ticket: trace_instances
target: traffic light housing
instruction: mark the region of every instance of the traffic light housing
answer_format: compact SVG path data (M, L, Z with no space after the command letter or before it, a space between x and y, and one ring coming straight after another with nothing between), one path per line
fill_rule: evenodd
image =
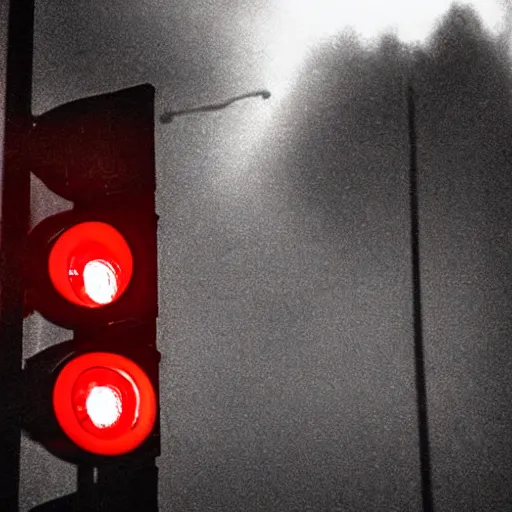
M24 256L26 311L37 311L49 321L73 331L73 338L50 347L27 360L24 369L24 429L56 456L71 462L97 465L115 458L122 460L139 455L159 456L159 405L158 366L160 356L156 347L156 320L158 312L157 253L157 216L155 211L154 90L149 84L71 102L35 118L29 136L24 163L51 191L73 203L73 209L46 218L31 230Z

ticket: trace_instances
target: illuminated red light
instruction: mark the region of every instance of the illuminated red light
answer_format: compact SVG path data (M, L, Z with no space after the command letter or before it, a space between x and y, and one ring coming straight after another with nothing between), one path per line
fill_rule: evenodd
M148 377L142 369L132 361L120 355L100 352L86 354L75 358L64 367L56 381L53 393L53 404L57 420L68 437L82 448L90 452L103 455L119 455L133 450L145 440L154 426L157 404L155 392Z
M51 280L57 291L65 298L71 302L84 307L97 308L111 303L118 299L125 291L130 281L133 271L133 261L131 251L124 237L114 228L108 224L100 222L86 222L78 224L67 230L58 238L51 250L48 263L48 267Z

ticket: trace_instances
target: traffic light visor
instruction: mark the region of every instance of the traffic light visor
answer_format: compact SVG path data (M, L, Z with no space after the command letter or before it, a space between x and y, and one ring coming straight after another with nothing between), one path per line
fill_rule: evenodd
M57 378L53 393L53 406L59 424L68 437L80 447L92 453L103 455L118 455L132 451L144 441L151 432L155 422L157 405L155 391L146 373L134 362L118 354L95 352L76 357L64 367Z
M116 301L125 291L130 281L133 271L133 260L130 248L123 236L111 225L101 222L84 222L69 228L60 235L54 244L49 255L48 268L51 280L56 290L67 300L82 307L95 308L101 307Z

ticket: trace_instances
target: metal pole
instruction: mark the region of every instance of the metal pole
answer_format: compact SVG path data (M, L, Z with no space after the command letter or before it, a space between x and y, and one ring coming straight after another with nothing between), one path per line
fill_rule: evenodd
M31 125L32 54L33 44L34 0L11 0L9 5L5 111L5 132L1 192L0 261L0 390L0 479L0 495L2 499L2 511L17 511L19 507L20 422L22 350L22 335L24 292L22 280L21 257L24 250L29 220L30 196L30 174L22 163L24 144Z
M408 123L410 154L409 180L410 188L411 244L413 299L413 320L415 367L419 433L420 463L423 512L430 512L434 511L431 478L430 451L429 442L426 379L425 370L421 295L419 235L419 210L418 187L417 152L417 143L415 111L415 96L413 86L409 83L407 89Z

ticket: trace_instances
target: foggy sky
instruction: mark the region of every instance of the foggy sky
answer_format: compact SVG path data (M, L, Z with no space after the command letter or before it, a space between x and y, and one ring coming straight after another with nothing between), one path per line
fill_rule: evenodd
M409 72L418 96L421 252L428 397L436 510L507 510L512 506L511 429L512 353L509 348L510 237L510 65L506 48L493 41L470 11L453 10L424 49L414 51L390 35L370 50L347 32L310 51L286 96L244 101L222 111L179 118L167 126L156 123L159 231L160 317L162 455L159 460L161 509L174 511L420 510L420 485L413 346L409 225L407 116L404 89ZM149 3L134 3L121 12L83 2L75 11L58 1L38 4L33 109L37 113L75 98L149 81L157 85L157 113L213 101L267 86L262 34L264 4L203 3L200 13L175 1L157 18ZM47 457L41 449L24 443L23 509L73 490L74 469ZM34 316L27 325L26 356L66 335ZM34 219L65 207L35 186Z

